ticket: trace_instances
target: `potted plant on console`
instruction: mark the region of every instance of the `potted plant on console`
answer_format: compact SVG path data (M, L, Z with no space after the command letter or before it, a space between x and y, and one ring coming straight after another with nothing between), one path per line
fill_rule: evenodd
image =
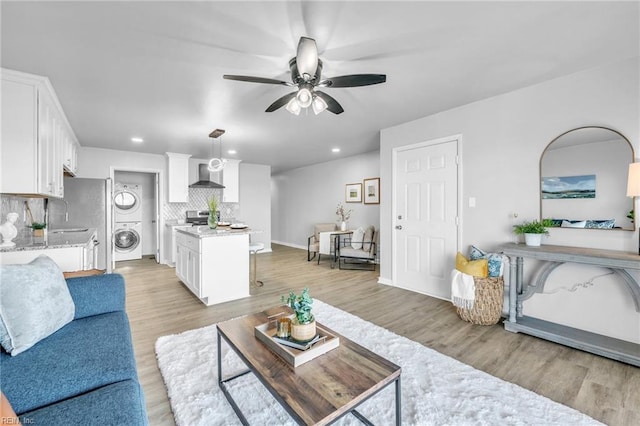
M304 288L301 295L296 295L294 291L290 291L288 297L285 301L285 296L282 296L282 301L289 305L293 309L295 316L291 322L291 337L296 340L301 341L307 341L313 339L316 335L316 323L311 311L313 300L310 296L308 288Z
M520 235L524 234L525 238L525 242L527 246L534 246L536 247L541 245L542 237L544 235L549 235L547 230L547 226L549 226L549 222L546 220L540 221L535 220L528 222L527 220L523 223L518 225L514 225L514 232L516 235Z

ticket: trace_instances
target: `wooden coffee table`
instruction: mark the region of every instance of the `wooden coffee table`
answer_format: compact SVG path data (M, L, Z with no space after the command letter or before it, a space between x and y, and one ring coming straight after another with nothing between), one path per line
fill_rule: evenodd
M401 425L401 368L396 365L339 334L331 331L341 339L339 347L294 369L254 336L254 327L267 322L269 317L282 312L292 312L286 307L280 306L266 311L223 322L217 324L218 361L217 366L219 386L244 426L249 424L227 389L225 383L252 372L298 424L315 425L323 425L332 423L350 412L365 424L372 425L367 419L355 410L358 406L390 384L395 383L396 425ZM245 371L223 380L221 360L221 338L227 343L249 368Z

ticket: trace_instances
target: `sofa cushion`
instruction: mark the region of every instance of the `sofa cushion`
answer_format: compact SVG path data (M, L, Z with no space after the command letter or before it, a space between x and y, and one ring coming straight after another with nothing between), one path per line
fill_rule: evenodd
M585 228L594 229L610 229L614 228L615 224L615 219L610 219L606 220L586 220Z
M354 231L351 240L351 247L354 249L362 249L363 245L363 240L365 232L364 228L360 227Z
M74 319L75 307L61 270L53 260L43 254L27 264L21 265L5 265L0 268L0 343L5 350L14 356L24 352L42 339L50 335Z
M586 220L584 221L572 221L564 220L561 225L562 228L585 228L586 224Z
M123 275L113 273L95 276L71 278L67 279L67 286L75 304L76 310L74 319L82 318L94 315L125 310L125 285Z
M55 402L82 394L105 385L129 379L137 380L137 375L128 320L125 312L114 312L75 320L20 355L13 358L5 353L0 353L0 368L2 372L2 389L18 415L40 408Z
M488 276L488 259L468 260L462 253L458 252L456 256L456 268L457 270L466 274L471 275L476 277L485 278Z
M488 277L498 277L503 275L504 264L505 256L499 253L487 253L477 247L472 245L469 250L469 260L487 259L488 263Z
M139 384L134 380L126 380L99 388L93 391L37 410L24 413L20 416L23 424L44 425L64 425L68 426L77 425L144 425L148 424L144 403L144 397Z

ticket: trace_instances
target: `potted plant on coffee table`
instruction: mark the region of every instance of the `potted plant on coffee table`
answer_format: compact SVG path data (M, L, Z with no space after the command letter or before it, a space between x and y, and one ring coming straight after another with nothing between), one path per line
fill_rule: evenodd
M296 295L294 291L290 291L288 297L282 296L281 299L293 309L295 316L291 322L291 337L296 340L304 342L313 339L316 335L316 323L311 311L313 300L310 296L308 288L304 288L300 295Z
M544 220L541 222L537 220L527 221L523 223L518 225L514 225L514 234L519 235L524 234L525 240L526 245L531 246L541 246L542 235L548 235L547 227L548 225Z

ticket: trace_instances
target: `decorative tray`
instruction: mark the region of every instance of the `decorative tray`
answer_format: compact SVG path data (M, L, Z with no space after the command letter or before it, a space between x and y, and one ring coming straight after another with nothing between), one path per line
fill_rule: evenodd
M276 318L282 315L278 315L267 323L261 324L255 327L254 335L271 350L293 367L297 367L339 346L339 337L336 336L321 324L316 322L317 335L309 345L308 349L304 350L294 348L277 342L276 331ZM293 318L293 314L289 317Z

